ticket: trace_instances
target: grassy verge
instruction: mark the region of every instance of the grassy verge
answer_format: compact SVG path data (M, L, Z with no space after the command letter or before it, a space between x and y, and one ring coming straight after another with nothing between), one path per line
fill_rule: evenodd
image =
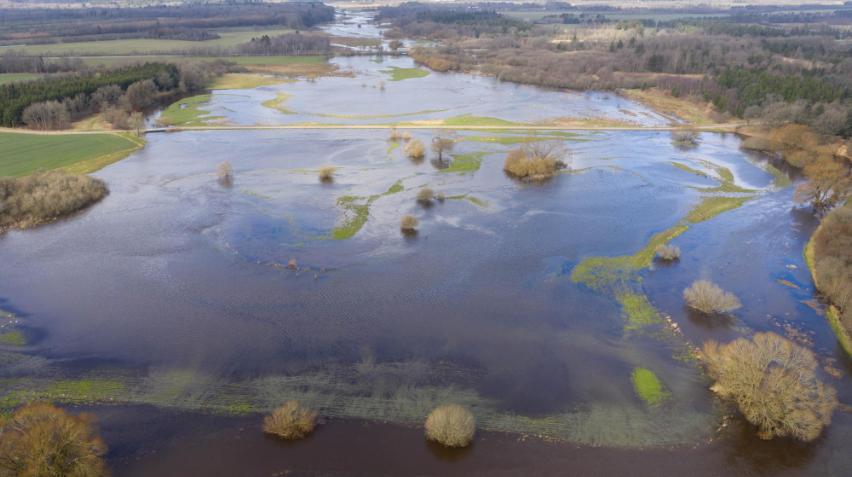
M407 68L391 67L390 69L381 71L390 75L390 81L403 81L403 80L420 78L428 76L430 73L426 70L419 68Z
M121 159L143 146L144 142L140 139L126 133L82 134L33 134L0 132L0 176L24 176L41 169L64 169L69 172L92 172Z
M209 121L214 120L223 119L221 117L209 116L209 111L202 109L203 104L210 102L211 94L204 94L188 97L176 102L163 111L159 119L160 124L175 126L201 126L206 125Z

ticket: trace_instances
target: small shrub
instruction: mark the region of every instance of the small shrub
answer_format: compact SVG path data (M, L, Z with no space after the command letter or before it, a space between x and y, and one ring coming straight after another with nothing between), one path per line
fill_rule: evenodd
M412 139L405 145L404 149L405 155L411 159L418 160L424 159L425 155L425 148L422 142L416 139Z
M444 193L442 192L440 192L436 194L435 197L437 201L443 203L446 199L446 197Z
M451 404L438 407L431 412L425 421L425 432L427 439L437 442L448 447L465 447L470 444L475 433L475 420L473 414L466 408L456 404Z
M232 167L228 161L224 161L218 165L217 170L217 175L219 183L224 186L230 186L233 184L233 180L234 176Z
M44 476L95 477L107 475L106 467L102 458L108 448L95 432L92 417L87 415L72 416L61 409L45 403L27 404L20 408L7 420L0 425L0 476Z
M412 138L412 136L410 132L408 131L404 131L400 133L400 136L403 141L406 142L410 141Z
M424 187L418 192L417 197L417 201L424 205L432 204L431 203L434 198L434 194L433 190L427 187Z
M699 280L694 282L691 286L684 290L683 295L688 306L706 314L727 313L735 310L741 307L741 304L737 297L731 293L723 290L715 284L706 280Z
M559 170L567 167L567 163L563 160L564 152L559 144L553 143L534 142L517 149L510 151L504 163L504 171L511 176L521 179L537 181L547 179L556 174Z
M334 178L333 176L335 169L333 166L324 166L319 169L319 180L325 183L332 182Z
M659 245L655 250L657 256L662 260L667 261L671 261L678 260L680 256L681 252L678 246L663 244L665 245Z
M85 208L107 196L108 190L104 181L84 175L76 175L55 171L46 171L19 178L0 177L0 232L10 228L29 228L67 216Z
M432 150L438 157L438 161L443 161L443 155L452 151L455 145L455 140L450 137L441 136L437 136L432 139L431 146Z
M700 143L700 138L698 132L690 130L685 131L676 131L672 132L672 144L679 148L686 149L697 147Z
M716 381L711 389L720 396L735 402L745 418L759 428L759 436L764 439L787 436L804 441L811 441L818 437L824 427L830 424L832 414L838 403L835 390L819 380L816 373L817 361L810 351L774 333L757 333L752 339L740 338L724 345L711 341L705 344L703 354L710 374Z
M397 142L402 140L402 134L396 127L390 129L389 141L392 141Z
M272 413L264 418L263 429L265 433L272 434L284 439L293 440L304 438L314 430L316 423L317 413L303 407L295 400L291 400L286 402Z
M405 233L416 233L419 222L417 218L411 215L406 215L401 218L400 227L401 231Z

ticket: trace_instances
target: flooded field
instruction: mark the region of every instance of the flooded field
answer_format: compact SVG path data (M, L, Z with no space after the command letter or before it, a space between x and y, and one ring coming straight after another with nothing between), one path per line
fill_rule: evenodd
M762 441L708 390L710 383L692 351L708 339L724 340L772 329L814 349L841 402L852 402L851 366L823 317L801 252L816 222L794 206L788 178L762 157L742 152L737 136L703 132L698 147L683 150L664 131L536 131L533 125L567 116L660 127L669 120L640 105L612 94L549 91L461 74L437 74L391 82L388 70L414 67L409 58L334 58L350 75L215 92L205 110L231 124L378 124L410 122L412 136L428 144L436 134L451 134L457 145L445 159L410 160L385 129L353 130L200 131L149 135L146 148L94 175L109 183L111 194L95 207L69 220L0 237L0 307L25 337L22 343L0 345L0 397L7 405L36 397L83 405L99 414L117 475L183 475L204 459L205 475L268 475L289 469L291 475L517 475L520 468L541 475L563 475L568 468L586 475L666 475L687 470L696 475L845 475L852 466L852 415L839 411L823 437L809 445ZM434 405L459 402L473 409L482 432L472 449L450 454L427 446L418 427ZM329 420L306 442L285 445L263 437L259 416L287 399L297 399L319 410ZM570 167L543 183L521 183L502 172L509 150L535 141L561 144ZM713 280L739 296L744 306L729 320L713 321L686 311L681 291L699 277ZM676 264L660 264L650 251L661 235L684 251ZM654 401L638 392L633 377L640 369L660 382L661 393ZM408 213L420 219L417 235L400 234L400 218ZM225 160L234 168L234 184L219 184L215 168ZM464 130L470 125L530 125L530 129ZM444 198L423 205L416 195L427 186ZM317 180L320 166L336 167L332 183ZM456 132L429 130L431 124L460 126Z

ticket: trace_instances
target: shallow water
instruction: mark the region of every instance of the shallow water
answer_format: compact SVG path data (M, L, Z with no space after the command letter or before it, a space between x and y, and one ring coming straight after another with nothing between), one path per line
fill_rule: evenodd
M851 361L843 355L820 311L801 251L815 223L806 212L793 207L791 188L776 188L762 158L743 153L736 136L702 133L700 147L687 151L672 146L669 133L646 131L540 133L537 137L559 142L568 150L572 169L542 184L520 183L502 173L504 155L530 133L501 131L459 131L453 158L481 153L481 168L463 173L447 172L434 157L411 162L382 130L191 131L149 135L146 148L95 174L110 185L108 198L78 216L45 227L0 236L0 307L19 316L30 342L22 351L5 347L0 372L8 389L50 392L56 382L88 383L109 398L179 410L258 412L295 397L332 417L383 420L411 426L435 404L452 400L471 405L484 429L541 435L579 444L518 443L514 434L489 433L451 468L442 457L413 446L411 460L357 459L354 450L333 461L321 457L366 426L376 439L421 440L415 428L334 420L309 442L285 447L288 457L309 448L292 466L303 475L331 473L419 473L408 466L419 461L430 474L507 472L522 468L557 474L556 462L610 475L629 474L634 458L673 472L691 464L708 469L699 475L776 475L841 475L852 466L846 447L852 430L851 416L838 412L831 428L814 444L762 443L738 420L717 434L723 413L697 363L683 358L687 344L699 345L708 339L727 340L761 329L787 334L814 348L826 368L840 370L841 378L828 377L844 402L852 401ZM442 109L408 116L404 120L427 120L469 114L529 123L564 116L644 118L646 126L666 121L635 103L607 94L554 92L455 73L387 83L385 91L359 83L381 81L386 67L410 65L403 57L377 62L361 57L334 60L358 75L213 94L211 112L239 124L302 122L376 123L388 120L362 117ZM741 207L695 225L671 242L684 250L679 263L645 270L632 286L683 330L683 337L659 325L635 329L612 295L572 281L571 272L585 257L631 255L644 247L652 235L677 224L721 181L673 167L674 161L713 176L724 167L752 198ZM155 422L173 431L181 420L161 417L165 411L103 410L105 433L121 443L112 456L122 474L143 474L188 465L188 456L226 452L236 431L258 418L208 418L221 432L199 425L185 430L194 447L159 442L164 458L145 454L146 433L123 434L127 422ZM681 290L697 278L711 278L739 296L745 305L730 322L712 322L690 314L682 305ZM637 397L629 377L637 366L654 371L670 396L661 406L649 406ZM267 474L276 445L251 432L246 441L261 448L236 447L226 456L236 464L249 457ZM344 241L332 237L356 215L338 200L351 196L357 205L369 205L366 222ZM298 114L281 114L260 104L281 90L292 94L286 105ZM219 184L214 171L221 161L231 162L236 179L230 187ZM420 218L419 234L409 238L398 231L404 213ZM414 199L424 186L448 197L425 208ZM337 167L333 184L319 183L316 172L323 164ZM419 129L411 134L428 144L433 132ZM488 457L504 456L505 466L487 464ZM327 118L330 113L361 117Z

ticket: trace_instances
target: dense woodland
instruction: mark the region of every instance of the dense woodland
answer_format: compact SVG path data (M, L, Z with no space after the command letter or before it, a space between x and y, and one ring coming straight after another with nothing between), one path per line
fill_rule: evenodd
M162 38L188 40L206 40L218 37L216 33L208 30L217 28L255 26L272 26L301 29L332 20L334 16L333 8L317 2L288 3L258 3L186 4L128 8L111 7L76 9L0 9L0 15L4 20L0 25L0 45L4 45L102 40L125 38Z
M416 60L438 71L458 70L483 72L507 81L544 86L580 89L604 89L660 87L678 96L687 95L712 102L721 115L744 118L794 121L809 125L826 136L852 136L852 45L836 38L848 36L849 30L826 23L765 24L776 17L758 13L724 19L654 22L608 20L605 13L594 15L594 20L567 30L562 25L538 24L505 18L487 5L453 7L418 4L405 4L399 7L381 8L379 18L394 25L388 37L411 37L438 40L438 46L415 48L411 53ZM763 24L753 25L744 20L759 17Z
M0 86L0 125L8 127L25 125L37 129L66 129L72 122L98 112L103 113L105 119L115 127L123 129L140 128L142 119L141 112L153 106L175 100L178 96L203 89L213 76L220 74L229 66L221 63L191 64L178 66L164 63L146 63L144 64L104 70L86 70L82 72L50 76L39 80L8 84Z

